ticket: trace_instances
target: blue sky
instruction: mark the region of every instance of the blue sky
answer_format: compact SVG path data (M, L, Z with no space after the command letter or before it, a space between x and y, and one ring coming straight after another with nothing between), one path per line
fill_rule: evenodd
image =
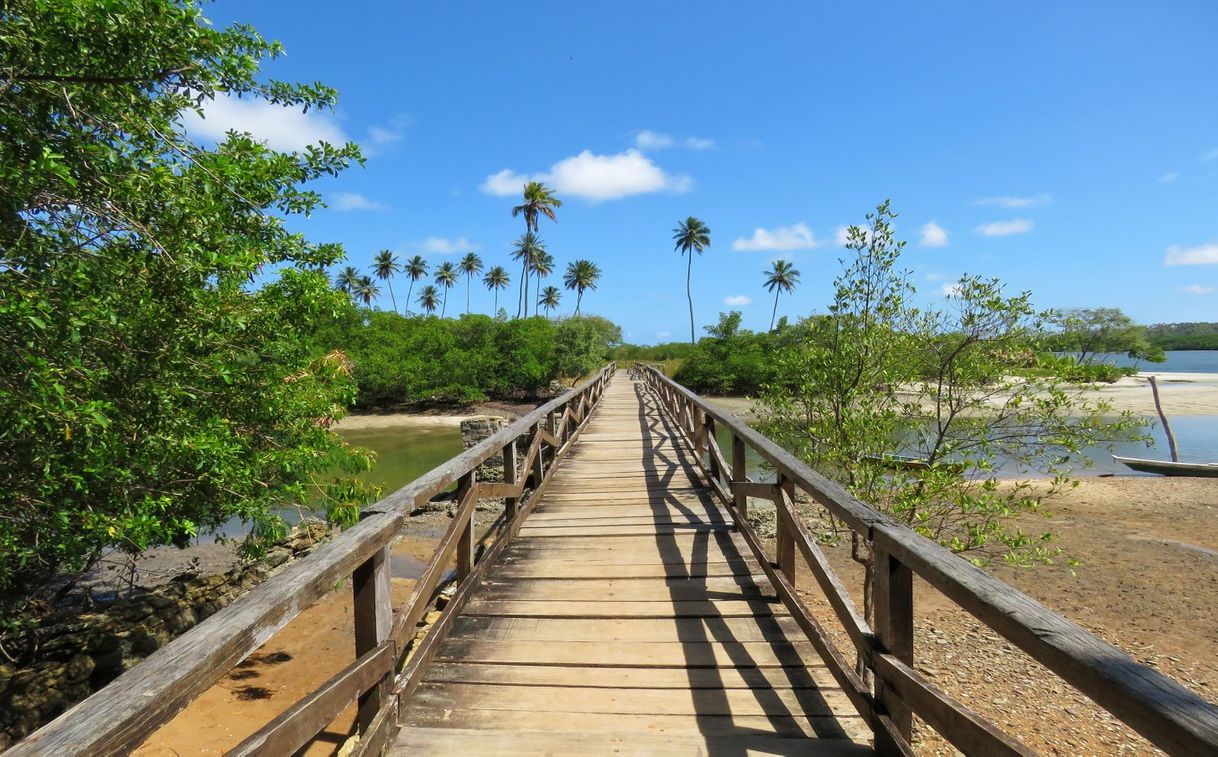
M694 302L699 329L730 308L743 310L747 328L766 328L772 300L762 287L762 272L777 256L795 260L802 286L779 304L779 314L824 312L842 253L838 231L891 197L921 298L935 302L962 272L1001 277L1013 291L1030 289L1040 307L1119 306L1141 322L1218 320L1218 27L1218 4L1207 0L1164 2L887 3L737 2L492 3L220 2L207 8L214 22L246 21L288 49L265 73L278 79L326 82L342 94L336 112L308 116L240 102L216 102L192 134L238 127L285 149L313 139L355 140L369 152L367 166L317 184L332 206L297 224L314 240L343 242L352 264L365 268L378 249L424 254L433 264L475 249L488 263L510 266L509 249L524 224L509 215L524 177L541 177L565 200L557 223L543 222L542 234L561 269L573 258L590 257L605 271L599 290L585 295L584 309L619 321L630 342L649 343L688 336L683 257L672 250L671 231L679 219L696 214L712 228L712 247L694 262ZM476 286L473 307L488 312L491 294Z

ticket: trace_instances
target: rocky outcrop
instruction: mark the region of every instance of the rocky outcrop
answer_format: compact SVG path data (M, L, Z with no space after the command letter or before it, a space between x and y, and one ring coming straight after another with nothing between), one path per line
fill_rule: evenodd
M263 558L215 575L183 574L157 588L121 598L91 613L65 612L53 615L21 640L32 651L29 662L21 666L0 663L0 751L102 687L166 643L224 607L330 537L331 532L326 525L311 520L298 526L287 538L270 549Z

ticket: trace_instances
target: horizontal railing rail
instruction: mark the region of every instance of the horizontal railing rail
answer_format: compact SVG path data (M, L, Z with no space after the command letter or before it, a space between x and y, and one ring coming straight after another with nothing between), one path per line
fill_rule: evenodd
M927 538L879 513L734 416L718 410L650 365L641 370L648 387L693 452L694 457L778 592L851 700L876 734L876 747L883 753L909 754L914 713L965 754L1028 754L1030 750L930 682L914 668L913 578L914 574L1169 754L1218 754L1218 708L1171 678L1141 664L1069 620ZM874 627L869 625L796 512L794 490L802 490L871 545L874 564ZM875 682L870 686L837 648L795 590L797 556L808 566L855 651L859 662ZM776 513L775 555L771 558L747 518L749 496L773 501ZM746 450L751 450L775 469L775 483L753 482L746 475ZM731 431L732 451L730 462L720 449L714 432L718 424Z
M533 508L562 457L579 434L617 369L612 362L591 378L365 509L360 522L171 642L103 688L14 746L6 755L78 754L105 755L129 753L299 614L346 579L353 587L355 658L352 663L236 747L230 754L291 754L309 742L357 699L358 755L377 755L397 726L398 702L406 701L473 585L515 534L524 516ZM444 536L405 604L395 611L390 598L390 548L410 511L456 483L456 511ZM478 499L503 497L506 503L497 521L502 529L491 547L478 555L475 516ZM417 648L412 645L416 627L427 612L455 555L457 573L455 593ZM477 467L500 453L504 460L504 482L478 482Z

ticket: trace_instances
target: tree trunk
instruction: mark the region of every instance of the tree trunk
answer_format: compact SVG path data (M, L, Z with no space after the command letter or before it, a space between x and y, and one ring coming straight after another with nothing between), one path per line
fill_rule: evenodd
M772 313L771 323L768 331L773 331L776 314L776 309L779 295L781 290L776 289L775 294L775 298Z
M692 301L691 284L691 277L693 250L688 250L687 271L687 298L689 305L691 337L691 344L696 344L695 336L694 313Z
M1150 375L1149 381L1152 391L1155 407L1167 438L1172 461L1179 462L1178 451L1176 441L1165 414L1162 409L1158 392L1156 378Z
M574 315L578 317L580 313L580 306L582 299L583 289L578 290L577 297L577 305L575 309Z
M387 283L391 296L391 301L395 314L398 314L396 303L396 299L394 295L391 278L386 279Z
M497 307L498 293L498 287L494 287L494 310L491 317L497 317L498 305Z
M446 310L447 296L449 287L445 285L444 291L444 295L442 303L442 311L441 318L445 317Z
M413 287L414 279L412 278L410 284L408 288L408 294L406 308L406 316L410 316L410 311L409 306L411 302Z
M470 313L470 294L472 283L472 274L467 274L467 309L466 314L469 315Z

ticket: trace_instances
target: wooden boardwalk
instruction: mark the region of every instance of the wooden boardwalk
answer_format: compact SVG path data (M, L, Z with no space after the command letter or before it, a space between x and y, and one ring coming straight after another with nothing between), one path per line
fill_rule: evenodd
M710 494L690 453L644 387L618 376L515 538L462 609L411 701L402 708L401 728L390 754L507 754L632 752L866 754L873 735L780 601L726 512Z

